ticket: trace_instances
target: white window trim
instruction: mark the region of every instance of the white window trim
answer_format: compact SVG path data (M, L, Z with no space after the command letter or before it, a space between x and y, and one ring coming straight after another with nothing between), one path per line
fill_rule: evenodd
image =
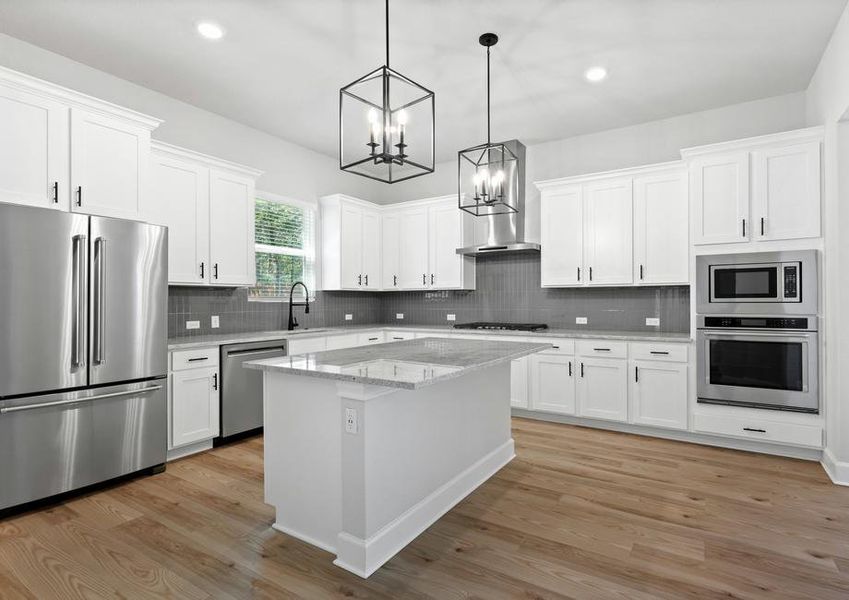
M265 252L311 257L313 261L313 270L316 280L313 289L309 290L309 301L313 302L316 298L316 289L314 289L318 284L318 278L316 252L318 229L318 206L314 203L269 192L259 190L255 190L254 199L268 201L292 206L313 212L313 248L308 250L292 248L286 248L281 251L281 247L258 244L254 241L255 249ZM289 296L257 297L248 294L248 302L283 303L288 304L290 300ZM303 298L296 295L294 301L303 301Z

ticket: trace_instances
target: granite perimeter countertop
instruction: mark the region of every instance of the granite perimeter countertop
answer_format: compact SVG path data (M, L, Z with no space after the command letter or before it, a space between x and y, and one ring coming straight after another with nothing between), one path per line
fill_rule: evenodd
M551 344L526 342L459 339L432 337L403 341L259 360L243 363L246 368L411 390L459 377L468 373L517 359L550 348Z
M174 337L168 339L168 350L176 350L205 347L225 344L286 339L296 339L360 333L366 331L406 331L429 334L436 336L453 334L514 337L557 337L579 339L603 339L629 341L685 343L692 341L690 333L666 333L552 328L536 332L518 331L460 329L449 326L434 326L391 324L371 324L340 327L329 327L288 331L284 330Z

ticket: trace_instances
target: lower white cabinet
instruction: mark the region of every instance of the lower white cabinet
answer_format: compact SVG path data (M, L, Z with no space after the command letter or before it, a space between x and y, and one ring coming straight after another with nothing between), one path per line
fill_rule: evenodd
M578 415L584 417L626 422L628 411L627 360L622 359L602 358L578 356L577 401Z
M686 363L634 360L630 364L631 388L631 413L630 422L636 424L677 429L686 429L688 409L687 400L688 368Z
M511 406L518 408L529 408L529 367L530 357L524 357L511 362Z
M287 352L288 356L323 351L327 349L327 340L330 338L320 337L314 337L316 338L296 339L291 339L288 341Z
M575 357L561 354L544 352L529 356L530 371L530 409L572 415L576 413L575 372Z
M170 449L216 437L219 433L219 379L218 366L174 371L171 375L171 392L170 397L171 411L171 424Z

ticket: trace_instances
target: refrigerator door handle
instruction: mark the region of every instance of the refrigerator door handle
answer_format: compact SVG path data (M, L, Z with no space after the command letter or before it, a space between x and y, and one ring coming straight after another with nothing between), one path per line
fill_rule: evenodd
M73 264L74 262L72 287L73 301L72 350L72 367L85 367L85 335L86 297L87 285L85 280L86 276L86 236L81 234L72 237Z
M44 408L87 402L105 399L134 395L156 391L162 389L162 385L156 385L139 389L116 392L86 397L34 404L0 408L0 414Z
M104 306L105 298L104 292L105 286L105 248L106 240L102 236L95 239L94 252L94 260L97 266L96 275L95 292L94 299L96 304L95 309L94 335L93 338L94 347L93 358L93 363L97 364L101 364L105 363L105 343L104 322L105 310Z

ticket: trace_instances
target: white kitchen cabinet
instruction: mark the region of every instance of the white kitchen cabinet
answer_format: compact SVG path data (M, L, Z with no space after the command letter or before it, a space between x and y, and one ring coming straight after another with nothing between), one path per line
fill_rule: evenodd
M322 290L379 290L381 286L381 227L379 211L369 203L349 196L338 194L321 198L322 259Z
M344 335L330 335L326 337L326 347L321 349L334 350L355 347L361 345L359 339L359 334L346 334Z
M820 200L821 192L820 141L807 142L757 150L752 153L752 181L753 191L752 216L753 236L755 240L780 240L819 237L821 232Z
M146 204L147 217L152 222L169 227L168 245L169 259L169 284L203 284L208 282L210 241L209 212L209 169L195 161L161 152L154 148L151 163L151 193Z
M381 287L385 290L394 290L399 289L401 240L400 227L400 219L398 214L383 214L381 228L382 241L381 254Z
M663 173L635 177L633 182L634 192L634 280L639 285L685 284L689 282L689 235L687 179L685 170L679 168Z
M628 410L627 360L622 359L579 356L576 360L578 361L577 395L577 411L579 416L591 418L626 422Z
M359 334L357 340L357 345L362 346L368 345L379 344L384 342L384 331L372 331Z
M475 258L458 255L455 250L465 245L474 236L473 217L459 210L454 199L431 204L428 209L429 241L429 287L436 289L467 289L474 288Z
M400 275L399 280L401 289L426 289L429 284L429 249L428 214L426 206L410 209L406 209L400 215Z
M529 385L530 355L511 362L511 406L518 408L529 408Z
M584 265L583 246L583 200L580 184L553 190L543 190L540 201L541 211L541 287L573 286L582 284L581 271Z
M144 218L150 222L169 226L169 285L252 286L256 281L254 224L255 180L262 172L247 167L160 142L152 142L151 193L145 204Z
M0 84L0 179L0 201L31 206L69 210L69 110L66 104L46 97Z
M287 355L291 356L296 355L323 351L328 349L328 341L329 337L317 337L301 338L295 337L288 340L287 347ZM337 349L335 347L329 349ZM344 347L340 345L339 347Z
M629 284L633 282L633 215L632 180L628 178L606 180L588 184L583 189L585 214L584 225L584 246L588 285L614 285Z
M170 449L216 437L219 433L219 381L218 366L174 371L171 375L171 389L170 402L171 426Z
M143 219L145 193L148 182L148 164L150 153L150 130L108 115L79 108L71 108L70 176L72 193L71 209L76 212L94 215L132 219Z
M573 356L561 354L543 352L529 356L530 400L530 409L572 415L576 414L575 360Z
M701 157L692 161L689 167L693 210L694 244L715 244L748 241L751 231L751 224L748 219L750 198L749 189L749 153L737 151L732 153Z
M688 368L686 363L643 360L637 360L630 363L631 389L631 411L630 422L641 425L677 429L687 429L688 399L687 393L688 379Z

